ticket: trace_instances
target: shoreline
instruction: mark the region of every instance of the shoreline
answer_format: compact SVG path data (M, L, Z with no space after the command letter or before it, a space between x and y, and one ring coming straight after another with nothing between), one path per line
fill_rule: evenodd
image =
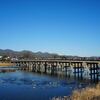
M52 98L52 100L100 100L100 83L99 83L94 87L87 87L80 90L74 90L72 94L73 95L67 96L59 97L61 96Z
M0 62L0 67L7 67L14 66L14 64L10 63L6 62L8 63L2 62Z

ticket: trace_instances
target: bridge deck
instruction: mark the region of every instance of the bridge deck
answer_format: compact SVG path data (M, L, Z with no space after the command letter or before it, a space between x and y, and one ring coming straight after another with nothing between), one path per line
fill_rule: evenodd
M90 61L86 60L88 61L83 61L71 60L20 60L16 61L12 61L12 63L17 62L59 62L66 63L70 62L75 63L85 63L83 62L88 63L100 63L100 61Z

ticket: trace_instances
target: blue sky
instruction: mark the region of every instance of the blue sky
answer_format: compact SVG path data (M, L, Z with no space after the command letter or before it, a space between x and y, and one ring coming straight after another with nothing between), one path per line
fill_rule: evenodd
M100 56L100 0L0 0L0 48L3 49L23 50L23 49L30 50L34 51L35 52L39 51L46 52L64 54L69 55L90 56Z

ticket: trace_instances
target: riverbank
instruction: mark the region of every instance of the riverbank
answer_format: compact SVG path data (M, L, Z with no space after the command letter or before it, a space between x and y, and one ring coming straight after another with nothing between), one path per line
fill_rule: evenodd
M0 69L0 73L12 72L15 72L17 70L13 69L2 69L1 71Z
M57 97L55 97L51 100L100 100L100 82L96 87L92 87L90 88L88 87L84 89L80 90L78 90L74 91L72 95L68 97L66 96L62 98L60 97L55 98Z
M2 62L4 63L0 62L0 67L3 67L1 66L5 67L10 66L14 66L14 64L10 63Z

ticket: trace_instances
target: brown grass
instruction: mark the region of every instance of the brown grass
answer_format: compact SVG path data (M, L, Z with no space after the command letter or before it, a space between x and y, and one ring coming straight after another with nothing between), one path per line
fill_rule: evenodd
M0 67L4 66L2 67L10 66L14 66L14 64L10 63L4 63L0 62Z
M77 90L73 92L72 96L68 97L58 98L60 97L56 98L53 98L53 100L100 100L100 82L96 87L83 89L81 90Z
M99 84L94 88L89 88L83 89L80 91L74 91L72 97L71 96L72 100L98 100L96 99L100 100L100 84Z

